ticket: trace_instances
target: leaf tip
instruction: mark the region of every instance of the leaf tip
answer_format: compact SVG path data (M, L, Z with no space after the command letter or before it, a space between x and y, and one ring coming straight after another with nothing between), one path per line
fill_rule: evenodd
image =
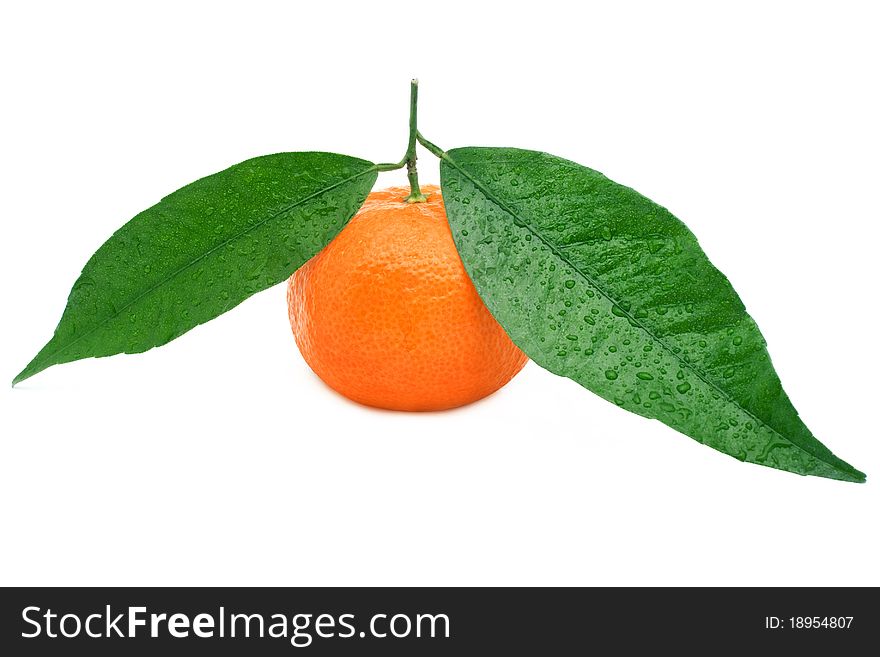
M856 469L853 469L853 475L852 482L861 484L866 483L867 478L866 474Z
M38 355L18 374L13 378L12 383L13 388L19 383L46 369L50 365L40 365L36 364L39 357Z
M11 386L13 388L19 383L26 379L30 376L27 372L27 368L21 372L13 378Z
M855 483L866 483L867 477L865 473L859 470L845 461L840 460L840 466L845 466L837 468L846 475L846 480Z
M850 465L844 461L840 461L840 463L834 466L835 474L832 478L848 482L861 484L866 482L867 477L865 473Z

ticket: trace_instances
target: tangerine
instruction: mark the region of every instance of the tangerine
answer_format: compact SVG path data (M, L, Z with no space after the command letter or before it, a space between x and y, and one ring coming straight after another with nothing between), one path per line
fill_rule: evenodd
M287 292L289 318L298 347L309 366L328 386L352 400L370 406L392 410L425 411L449 409L474 402L498 390L522 369L527 359L490 314L465 271L453 241L439 187L426 184L427 202L404 203L407 188L395 187L371 193L360 210L334 240L290 277Z

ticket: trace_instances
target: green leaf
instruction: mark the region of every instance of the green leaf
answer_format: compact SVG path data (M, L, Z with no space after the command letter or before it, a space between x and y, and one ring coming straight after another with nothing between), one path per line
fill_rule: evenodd
M255 293L279 283L325 246L358 210L378 177L376 167L372 162L333 153L304 152L275 154L250 159L179 189L122 226L90 258L71 291L65 311L51 340L13 381L13 385L53 365L90 357L101 357L121 353L139 353L164 344L227 311Z
M791 404L771 364L762 335L725 276L711 264L686 226L658 204L588 168L544 153L505 148L459 148L444 154L441 164L441 179L447 213L462 260L485 304L514 341L534 361L554 373L571 378L606 399L634 413L659 420L702 443L739 459L793 472L856 482L864 481L865 475L837 457L811 435Z

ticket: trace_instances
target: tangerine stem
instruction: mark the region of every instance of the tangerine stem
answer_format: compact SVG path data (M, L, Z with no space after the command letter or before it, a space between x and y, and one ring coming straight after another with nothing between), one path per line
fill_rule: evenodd
M410 203L415 203L427 201L427 196L422 193L420 189L416 164L417 158L416 149L417 137L418 133L417 122L418 79L411 79L411 86L409 128L410 128L408 145L405 157L408 178L410 186L410 195L406 197L405 202Z
M421 133L417 131L417 138L419 143L423 146L430 152L440 159L448 159L446 152L425 138Z
M405 159L399 162L395 163L379 163L374 165L375 169L380 172L384 172L396 170L403 168L406 163Z

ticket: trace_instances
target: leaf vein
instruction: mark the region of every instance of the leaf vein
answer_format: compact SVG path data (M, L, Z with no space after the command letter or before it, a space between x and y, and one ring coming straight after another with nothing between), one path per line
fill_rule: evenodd
M622 308L617 300L596 280L566 256L563 250L551 242L524 217L516 212L489 190L486 186L457 163L447 151L442 158L462 174L491 201L512 217L520 219L517 224L525 227L549 249L594 287L607 299L618 307L623 316L633 325L641 329L679 362L683 369L687 369L709 386L714 389L729 402L740 409L759 424L765 426L787 443L792 445L808 455L839 471L853 474L847 470L795 442L764 420L760 419L751 411L732 398L728 392L706 377L703 372L690 363L686 361L661 338L656 335L646 326L631 314Z
M83 339L93 334L109 322L115 319L128 309L167 283L212 254L289 211L323 194L341 186L375 170L374 164L363 171L315 192L286 206L262 220L250 226L230 237L193 260L172 272L95 325L84 333L40 359L42 361L51 360L59 354L64 352Z

